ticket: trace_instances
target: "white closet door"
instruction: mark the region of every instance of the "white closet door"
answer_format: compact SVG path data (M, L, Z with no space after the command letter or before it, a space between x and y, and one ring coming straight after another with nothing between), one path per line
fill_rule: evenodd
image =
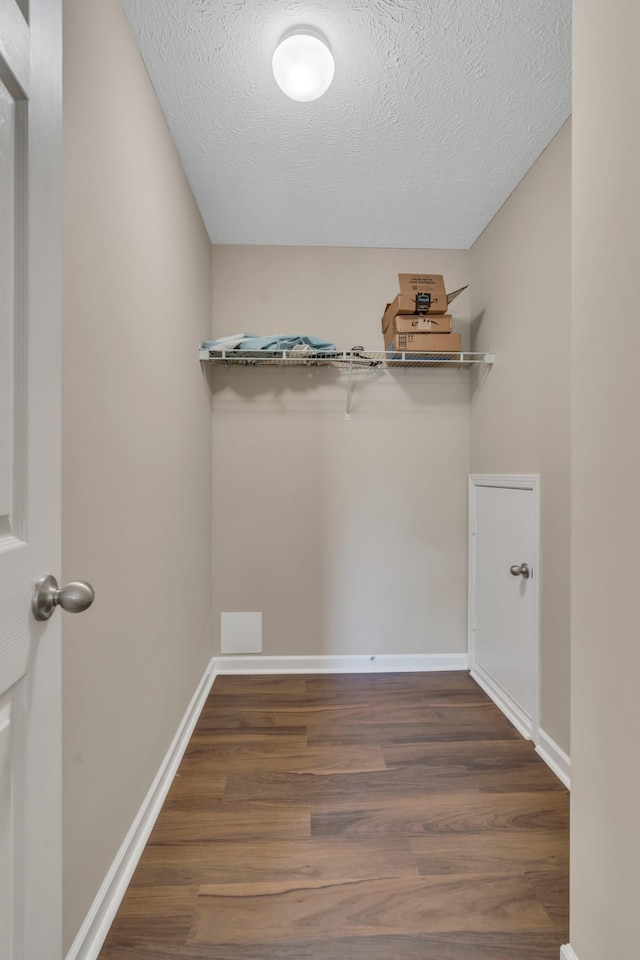
M29 604L35 580L46 573L60 574L60 260L61 0L0 0L0 957L15 960L61 960L60 757L60 614L47 624L36 623Z

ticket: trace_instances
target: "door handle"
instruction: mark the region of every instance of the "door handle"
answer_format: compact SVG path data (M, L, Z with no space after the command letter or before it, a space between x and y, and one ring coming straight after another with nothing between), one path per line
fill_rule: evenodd
M47 575L36 582L32 598L32 609L35 619L39 621L44 621L49 619L57 606L71 613L79 613L91 606L95 597L94 589L89 583L81 581L71 582L59 589L55 576Z
M527 563L523 563L519 565L511 565L510 570L511 575L516 576L522 576L524 580L530 578L531 574L530 568Z

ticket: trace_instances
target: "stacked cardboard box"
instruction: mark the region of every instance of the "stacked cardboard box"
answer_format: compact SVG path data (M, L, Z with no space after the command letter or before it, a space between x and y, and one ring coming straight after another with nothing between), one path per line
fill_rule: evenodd
M393 355L401 353L412 353L424 355L438 354L437 359L446 359L461 351L461 335L453 332L452 316L447 313L449 305L466 287L447 295L442 275L423 275L399 274L400 293L391 304L387 305L382 320L384 339L384 349Z

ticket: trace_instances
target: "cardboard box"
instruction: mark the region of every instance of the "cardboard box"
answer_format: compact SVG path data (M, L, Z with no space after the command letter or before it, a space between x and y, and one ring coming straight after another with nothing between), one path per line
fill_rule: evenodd
M395 317L399 315L415 315L416 311L415 298L405 297L398 295L391 304L388 304L383 315L382 322L382 327L383 331L387 328Z
M402 333L452 333L452 315L404 315L389 316L386 311L383 320L383 333L392 326L393 332Z
M409 353L420 359L448 359L461 351L461 335L456 333L437 334L429 333L400 333L389 327L385 336L384 349L393 354Z
M426 275L398 274L400 295L404 303L413 302L413 312L421 312L437 314L446 314L448 306L447 296L444 283L443 275ZM428 295L423 308L419 304L421 294ZM405 312L403 308L397 313Z
M449 294L445 292L444 281L442 275L415 275L399 274L400 293L391 304L387 305L383 318L382 325L384 331L393 318L399 315L446 315L450 303L466 289L468 285ZM429 294L429 305L420 305L417 300L421 294Z

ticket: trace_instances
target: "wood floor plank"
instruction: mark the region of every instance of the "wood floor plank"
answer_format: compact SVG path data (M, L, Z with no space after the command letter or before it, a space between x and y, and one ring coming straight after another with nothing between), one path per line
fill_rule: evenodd
M405 765L436 764L440 762L444 765L453 762L461 764L470 763L479 768L487 761L491 763L499 759L509 767L520 764L524 761L539 764L539 758L531 741L519 739L493 739L486 741L474 739L464 740L438 740L403 742L380 742L379 746L389 767Z
M100 954L100 960L315 960L313 942L304 943L300 941L284 943L280 942L263 943L258 941L252 943L232 944L219 943L207 945L169 943L160 941L141 943L133 943L125 937L117 939L110 935L105 943ZM343 957L336 956L335 960L343 960Z
M209 702L214 704L219 698L227 696L257 696L280 699L293 698L299 699L306 695L306 675L301 675L237 676L230 675L226 676L218 676L211 691Z
M196 775L209 774L225 780L231 775L247 773L251 776L258 772L287 772L298 774L322 775L381 771L388 769L380 745L330 747L326 746L310 747L306 745L295 748L282 748L276 754L262 751L261 746L243 750L218 749L214 739L200 735L184 759L180 769L185 775Z
M339 704L347 701L351 704L369 704L375 708L391 706L427 704L431 707L484 706L493 703L487 695L468 675L460 673L444 673L434 680L432 674L404 674L365 675L335 675L307 679L306 704Z
M209 802L222 799L227 781L227 776L220 773L211 773L199 770L195 775L183 761L173 780L171 790L171 802L176 803L182 800L188 803L196 796L206 797Z
M415 743L434 741L443 742L453 741L522 740L521 736L515 728L504 724L509 723L487 713L483 718L477 718L475 723L461 725L455 724L455 716L450 717L450 722L421 722L389 723L384 721L384 714L380 713L368 723L319 724L311 718L307 726L307 740L310 745L318 744Z
M198 896L198 888L192 885L164 886L148 888L130 886L121 904L109 933L109 939L112 944L124 942L133 946L140 946L148 943L151 929L154 939L167 944L180 945L186 942L192 923L192 919Z
M538 867L527 871L525 877L532 887L537 898L543 905L549 917L559 930L568 930L569 920L569 869L567 864L565 870L548 870L542 862Z
M337 938L313 943L313 960L390 960L558 960L559 953L558 938L556 932L538 932L498 933L456 931L458 932L425 935L377 936Z
M520 930L551 928L552 924L542 905L531 897L531 888L524 879L467 876L443 878L403 878L330 882L324 881L299 881L295 883L264 883L204 886L200 888L188 942L201 944L218 942L241 943L253 940L257 928L265 942L304 939L314 929L319 939L350 936L393 936L459 930L516 932Z
M557 788L557 777L549 770L541 770L538 756L530 744L522 744L518 741L454 741L445 745L437 743L438 750L431 751L428 744L419 745L422 749L415 750L416 745L394 745L389 748L383 744L380 748L388 769L403 770L403 776L410 777L409 770L413 769L416 776L424 776L460 772L464 775L473 775L475 783L480 784L474 777L486 774L504 773L515 774L518 770L525 776L532 774L542 786L547 785L551 791ZM409 747L401 758L402 747ZM504 749L504 744L513 746L511 750Z
M402 767L368 773L344 774L319 777L278 772L257 772L254 776L232 774L228 777L224 795L224 800L248 800L257 794L266 800L286 800L301 803L341 797L347 799L361 796L369 798L378 795L386 798L396 795L405 797L414 792L424 796L430 793L482 791L494 793L510 793L520 789L532 792L564 791L563 787L549 771L541 770L538 763L513 770L500 765L498 769L478 771L472 779L464 765L433 769L426 766Z
M547 879L551 879L553 871L565 873L568 869L569 849L567 831L513 831L502 830L476 834L464 833L413 837L408 841L420 875L480 873L487 875L525 874L541 869Z
M100 956L101 960L558 960L558 939L554 932L518 932L517 937L512 934L474 932L470 933L448 933L429 935L378 936L335 938L325 940L242 944L180 945L155 944L147 945L107 942Z
M205 730L194 734L184 755L185 760L197 756L206 758L227 756L231 759L237 756L270 754L277 755L302 751L309 749L307 742L306 733L289 737L269 737L269 730L251 732L244 730Z
M383 798L361 797L348 799L315 801L311 805L311 832L313 836L372 836L399 834L410 837L424 835L480 833L486 831L532 832L563 831L568 837L569 803L566 791L495 794L481 793L470 790L461 795L455 792L431 794L426 802L421 796Z
M145 917L161 915L165 918L182 919L192 915L195 899L199 894L199 886L192 884L179 884L175 885L163 884L158 887L153 886L149 887L137 886L130 887L118 913L119 922L141 921Z
M295 840L217 842L214 847L195 845L148 845L132 880L132 886L150 887L183 884L217 884L307 879L320 880L360 879L417 875L416 860L405 837L391 839L353 840L338 838L322 838Z
M220 728L239 729L246 731L269 729L305 728L313 722L321 726L346 724L351 718L354 723L367 722L366 715L370 708L362 705L343 704L307 706L299 703L295 705L280 704L274 708L261 707L247 708L241 701L233 705L216 705L208 711L204 718L216 723Z
M279 728L311 726L370 725L377 722L381 716L380 705L373 699L366 703L318 703L314 704L282 703L272 706L265 706L262 702L254 706L248 698L239 698L233 703L218 703L207 709L205 716L217 719L223 727L235 725L242 729L273 727ZM384 711L384 723L390 725L422 724L436 728L451 727L461 731L474 729L478 726L508 735L513 729L508 720L489 702L471 706L464 705L450 706L445 705L433 706L426 703L398 703L391 697Z
M306 675L305 680L308 694L321 694L337 692L348 699L354 696L358 690L366 690L383 695L390 692L397 696L433 695L438 696L453 694L459 691L485 694L466 671L444 671L439 672L353 673L342 673Z
M184 810L171 808L172 799L169 795L149 839L150 844L164 844L208 843L218 840L240 839L291 838L305 838L310 836L310 812L308 807L289 803L280 804L257 801L227 803L223 801L206 803L205 807L197 806L190 816L185 816Z
M185 759L199 749L199 744L205 739L214 747L232 750L259 750L263 752L277 753L283 750L293 750L305 748L308 744L306 727L294 728L287 728L286 736L281 731L270 729L247 729L218 727L211 725L196 730L185 754Z

